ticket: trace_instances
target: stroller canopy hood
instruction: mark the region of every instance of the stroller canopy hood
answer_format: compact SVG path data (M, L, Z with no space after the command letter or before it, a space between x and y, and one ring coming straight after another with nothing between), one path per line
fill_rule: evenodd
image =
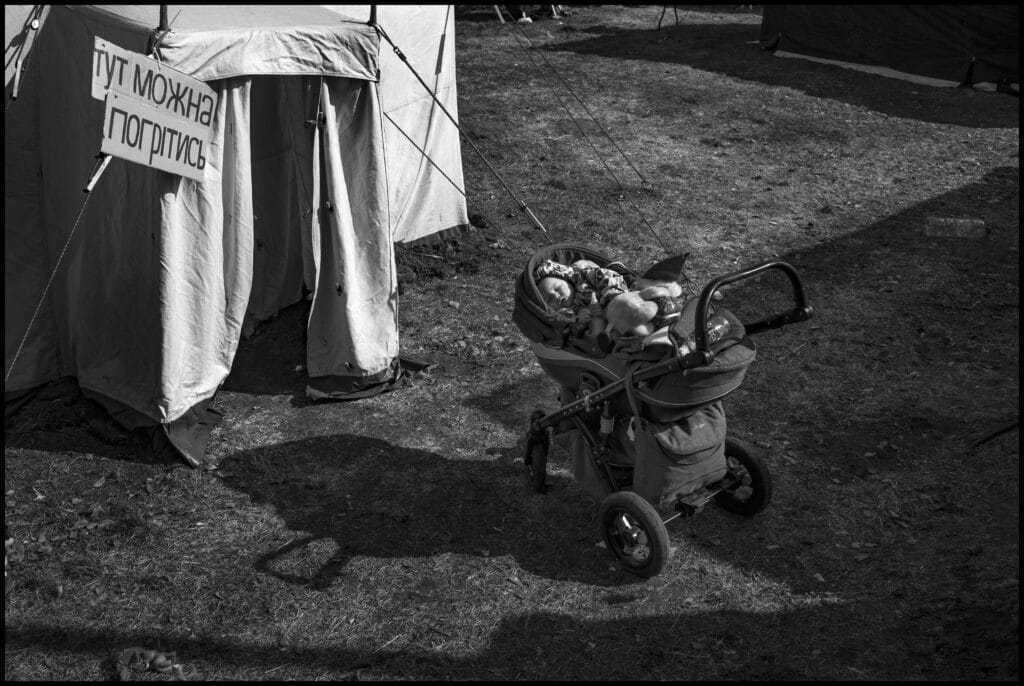
M632 272L602 254L592 250L569 244L558 244L538 250L529 260L526 267L516 281L512 319L523 334L531 341L540 342L560 348L565 341L563 330L568 323L546 304L533 278L536 268L545 260L549 259L562 264L570 264L576 261L585 259L593 261L601 267L610 267L623 274L630 284L635 277Z

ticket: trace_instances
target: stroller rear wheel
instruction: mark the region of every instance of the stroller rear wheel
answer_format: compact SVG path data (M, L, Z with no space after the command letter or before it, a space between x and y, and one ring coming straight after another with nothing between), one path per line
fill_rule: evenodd
M729 475L736 481L735 485L717 494L714 500L725 510L748 517L755 515L767 507L772 498L772 481L769 471L758 450L746 442L727 437L725 443L725 452Z
M638 494L628 491L618 491L605 498L600 507L599 519L604 540L609 550L626 570L646 578L654 577L662 571L669 557L669 543L667 530L663 521L653 506Z

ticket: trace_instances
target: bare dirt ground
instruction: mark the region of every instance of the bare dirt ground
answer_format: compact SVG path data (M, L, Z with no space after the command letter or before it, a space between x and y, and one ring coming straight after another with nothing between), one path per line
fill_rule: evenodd
M122 433L66 382L45 389L5 426L5 519L14 536L15 585L5 600L5 679L97 679L111 676L110 653L135 645L175 651L189 679L1015 680L1019 679L1019 100L1008 95L925 87L825 65L773 57L757 48L758 11L691 5L657 30L661 6L578 6L567 19L501 26L489 6L460 7L456 24L460 121L502 180L464 145L466 199L477 226L443 245L399 246L402 354L432 365L406 377L396 391L358 402L317 404L306 401L301 307L290 308L240 346L236 363L214 405L225 417L210 439L210 472L156 459L141 437ZM743 386L725 401L730 432L764 447L776 486L772 507L750 520L713 509L670 528L675 555L660 576L644 581L617 569L599 546L594 503L580 490L565 459L554 460L547 496L527 487L518 443L534 405L554 405L555 391L510 320L513 279L547 238L525 220L503 184L537 213L554 241L587 246L641 268L670 253L692 251L691 276L698 282L765 259L782 259L799 269L816 315L810 321L758 337L758 356ZM727 290L728 306L749 319L786 305L786 284L767 276ZM935 228L929 217L980 219L983 228L963 235Z

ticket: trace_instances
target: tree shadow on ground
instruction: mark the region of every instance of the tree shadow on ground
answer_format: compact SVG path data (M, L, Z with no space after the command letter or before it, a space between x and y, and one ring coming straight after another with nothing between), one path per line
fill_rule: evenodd
M214 636L178 637L159 632L135 632L42 625L7 627L4 641L9 650L40 649L81 654L82 658L106 659L112 648L131 646L170 646L184 665L187 679L221 678L236 673L251 678L284 668L287 679L329 675L333 679L359 679L362 669L372 678L415 678L419 680L673 680L685 675L688 679L773 680L812 680L863 679L864 655L878 666L868 678L924 679L933 678L1014 680L1020 669L1015 637L1009 627L1000 634L1002 640L962 646L979 651L966 662L947 644L927 658L906 659L906 654L921 650L929 638L909 620L904 621L906 633L891 644L881 645L862 628L864 607L852 604L783 612L751 613L738 610L679 612L677 608L629 619L586 619L543 611L502 618L489 633L485 650L457 655L425 647L421 641L403 648L380 645L362 645L347 638L343 645L310 648L246 645Z
M944 439L963 438L962 407L969 397L932 403L930 384L944 375L970 367L999 378L1016 379L1018 339L1019 226L1007 223L999 208L1019 201L1019 167L1001 167L974 182L881 220L856 233L816 243L813 221L805 229L810 247L777 257L797 268L815 315L810 321L754 337L774 346L784 339L788 350L799 349L800 355L771 353L757 358L736 395L755 400L758 394L778 396L783 380L797 369L810 383L795 390L806 395L823 394L814 417L790 417L800 427L848 425L850 410L828 394L870 384L871 373L891 375L906 384L906 393L893 393L894 405L877 408L878 426L860 432L869 439L907 427L932 428ZM513 431L524 432L533 400L558 393L555 382L542 375L502 385L480 396L467 397L465 405L481 409ZM724 289L727 305L747 323L792 305L788 282L774 270ZM930 216L975 219L984 225L958 236L959 229L935 229L929 222ZM822 452L841 455L855 449L847 435L826 436ZM819 371L845 382L845 387L815 385L812 374ZM1015 408L1007 400L991 414L995 423ZM750 254L743 264L754 264L768 257ZM920 402L904 402L915 394Z
M777 58L757 44L760 28L751 24L704 24L691 12L684 23L660 29L639 30L600 25L582 28L589 36L580 40L548 44L546 50L652 62L670 62L774 87L792 88L813 97L829 99L896 117L975 128L1016 128L1019 124L1019 99L1005 94L993 94L969 89L931 87L806 60ZM682 88L679 93L680 103L687 104L687 93Z
M761 570L800 589L811 589L821 564L832 564L849 578L844 592L874 594L882 587L912 587L907 569L947 570L953 563L975 575L997 577L1006 566L1005 551L1016 544L1016 471L1005 461L1015 453L1002 443L973 448L975 441L1019 419L1019 228L1006 208L1019 202L1019 168L1005 166L955 190L909 208L847 236L815 243L812 234L807 247L778 257L798 269L815 316L810 321L754 336L760 351L742 386L724 401L730 434L753 442L774 441L766 456L777 486L773 506L749 521L709 511L694 518L689 543L708 542L716 557L736 567ZM465 399L514 431L525 431L530 401L558 388L533 376ZM788 281L769 272L725 288L725 304L748 322L787 307ZM837 495L844 493L843 516L870 517L863 530L892 540L871 566L850 564L836 551ZM1005 603L1005 593L985 585L944 609L937 602L921 612L936 622L944 614L970 616L972 608ZM928 217L970 217L985 223L960 235L929 223ZM924 589L938 598L951 598L945 574L936 573ZM764 554L766 543L780 555ZM751 254L751 265L764 258ZM864 503L859 511L849 499Z
M513 466L495 461L452 461L429 451L403 448L376 438L345 434L309 438L247 450L226 457L219 465L225 485L249 495L255 503L272 506L290 529L304 534L285 546L262 552L255 561L257 567L286 581L315 588L324 588L343 572L349 558L360 554L381 557L429 556L447 552L486 557L510 554L524 570L551 578L575 578L599 585L616 585L636 580L609 570L599 557L591 554L597 537L588 510L580 509L567 518L563 510L556 522L544 515L544 508L531 508L529 501L503 487L514 474ZM319 540L335 541L338 551L330 560L320 560L316 574L295 574L287 571L287 557Z

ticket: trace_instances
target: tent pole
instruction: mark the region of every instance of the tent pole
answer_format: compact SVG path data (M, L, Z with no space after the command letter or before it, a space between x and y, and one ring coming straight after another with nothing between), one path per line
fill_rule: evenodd
M162 3L159 7L159 26L150 41L151 45L147 56L154 56L159 43L166 35L169 31L168 12L168 6ZM111 161L112 156L101 152L96 156L97 162L83 191L87 194L91 193L95 185Z
M377 24L377 5L371 3L370 8L370 12L369 25L373 26Z
M465 132L453 115L448 111L432 89L427 84L408 60L406 56L393 41L383 28L377 25L376 30L391 46L398 57L410 70L413 75L430 96L441 111L456 128L462 136L470 145L481 160L488 168L509 195L518 205L520 209L536 228L540 230L550 244L552 242L547 230L530 208L513 192L483 154L475 143Z

